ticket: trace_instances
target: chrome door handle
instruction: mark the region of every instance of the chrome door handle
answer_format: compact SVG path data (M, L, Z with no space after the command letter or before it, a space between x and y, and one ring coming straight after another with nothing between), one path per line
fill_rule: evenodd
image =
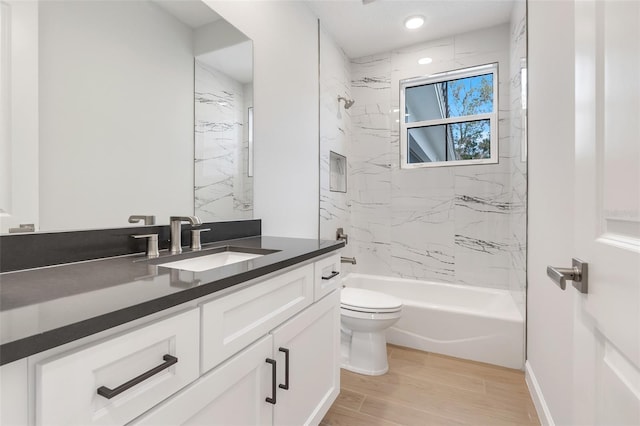
M582 293L586 294L588 291L588 263L582 261L573 257L571 268L566 268L547 266L547 274L562 290L566 290L566 281L569 280L573 282L573 286Z

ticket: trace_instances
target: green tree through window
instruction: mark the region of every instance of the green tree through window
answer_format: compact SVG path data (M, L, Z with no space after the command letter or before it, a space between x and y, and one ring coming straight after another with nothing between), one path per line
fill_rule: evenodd
M449 117L464 116L469 116L493 112L493 74L487 74L480 76L466 78L440 83L446 86L447 112ZM477 120L457 123L450 125L452 136L448 142L452 143L457 159L462 160L490 158L490 124L488 120Z

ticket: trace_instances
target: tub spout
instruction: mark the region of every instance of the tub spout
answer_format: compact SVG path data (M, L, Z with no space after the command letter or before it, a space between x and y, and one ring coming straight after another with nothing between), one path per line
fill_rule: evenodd
M350 263L354 265L356 264L356 260L355 257L341 257L341 263Z

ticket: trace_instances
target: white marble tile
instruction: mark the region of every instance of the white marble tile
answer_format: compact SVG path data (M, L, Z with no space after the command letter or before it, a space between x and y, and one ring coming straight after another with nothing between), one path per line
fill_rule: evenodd
M454 44L454 38L450 37L431 42L423 43L395 50L392 54L392 79L391 86L393 93L399 93L399 81L404 79L428 75L453 69L452 66L455 55ZM423 65L419 64L418 60L425 57L432 58L432 63Z
M455 52L456 58L463 58L469 56L477 56L480 54L509 51L510 39L509 35L510 29L508 24L504 24L484 29L465 33L454 36Z
M522 106L522 82L520 69L526 62L526 42L526 0L519 0L514 3L510 21L510 105L511 109L510 130L511 144L510 142L511 156L510 160L511 172L510 181L512 185L511 200L513 207L511 217L510 236L513 248L510 254L510 267L509 288L519 310L524 317L526 313L526 250L527 238L526 223L526 204L527 200L526 163L523 158L523 144L526 144L526 111Z
M452 283L456 282L455 271L455 267L456 263L455 258L454 248L448 245L442 245L434 243L429 243L428 247L420 249L397 242L392 245L392 270L394 275L399 277L412 279Z
M322 28L320 34L320 237L326 239L335 239L337 227L342 227L346 234L350 233L351 214L349 206L349 194L331 191L330 184L330 152L332 151L347 157L347 184L349 180L349 167L348 147L350 143L352 134L351 123L351 110L344 109L344 103L338 101L338 96L351 98L351 77L350 62L344 53L331 39Z
M247 175L247 148L245 132L245 113L247 106L245 98L245 87L240 83L214 69L196 61L195 74L195 104L194 108L195 128L195 214L206 220L224 220L248 218L252 217L252 180Z
M442 187L438 189L430 188L417 188L394 191L392 198L391 240L392 244L392 267L395 274L402 277L418 279L453 281L455 269L454 248L454 207L453 188Z
M520 52L526 38L522 37L523 15L514 13L511 24L420 44L377 55L350 60L350 88L344 89L357 102L348 112L351 135L345 139L349 167L347 200L320 199L329 207L321 211L321 223L333 227L348 215L350 223L350 242L346 249L359 263L349 269L360 272L509 289L520 306L524 307L526 224L526 163L520 161L521 111L513 111L520 104L512 57L514 50ZM399 106L398 83L400 79L487 63L500 61L498 141L499 164L409 170L399 168ZM321 88L321 113L328 116L329 127L321 126L321 146L334 146L342 138L340 110L331 110L331 100L323 101ZM321 174L328 174L328 154L321 153ZM325 83L326 87L341 87L343 74L338 77ZM416 60L426 56L433 58L432 65L419 66ZM338 60L324 61L337 70L345 68ZM329 184L321 177L321 188Z

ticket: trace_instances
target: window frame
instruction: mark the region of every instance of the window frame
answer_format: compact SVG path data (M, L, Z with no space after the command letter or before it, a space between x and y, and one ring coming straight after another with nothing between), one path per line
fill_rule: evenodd
M400 96L399 121L400 147L400 166L404 169L409 169L431 167L441 167L467 165L494 164L499 163L498 146L498 113L499 109L498 94L498 62L470 67L423 76L399 80ZM405 122L406 107L405 102L405 92L408 88L462 79L462 78L475 77L488 74L493 74L493 112L487 113L421 121L409 123ZM410 129L441 125L461 123L488 119L490 123L490 157L482 159L456 160L449 160L432 162L408 163L408 133Z

